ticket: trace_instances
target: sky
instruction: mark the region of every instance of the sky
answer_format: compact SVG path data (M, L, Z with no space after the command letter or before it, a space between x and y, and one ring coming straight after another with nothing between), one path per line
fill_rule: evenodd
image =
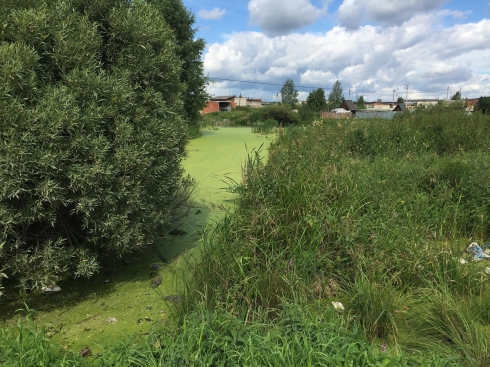
M336 79L341 82L345 99L355 99L362 95L366 101L391 101L400 97L411 99L445 99L460 90L463 98L476 98L490 94L490 0L233 0L183 0L184 5L195 14L196 37L207 41L203 57L205 74L214 81L207 87L211 96L233 95L274 101L286 79L293 79L299 94L299 100L305 100L309 92L318 88L324 88L327 98Z

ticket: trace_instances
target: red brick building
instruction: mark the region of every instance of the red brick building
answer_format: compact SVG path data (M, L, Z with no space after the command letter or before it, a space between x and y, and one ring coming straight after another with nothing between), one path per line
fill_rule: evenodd
M234 100L236 96L218 96L210 99L206 104L206 105L202 111L203 114L220 111L231 111L231 109L236 107L237 106Z

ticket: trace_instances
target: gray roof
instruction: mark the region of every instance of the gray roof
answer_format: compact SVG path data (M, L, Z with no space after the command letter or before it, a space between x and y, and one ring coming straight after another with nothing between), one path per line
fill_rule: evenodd
M346 106L348 111L356 110L356 106L354 102L351 100L344 100L346 101L342 102L341 107L343 107L345 109ZM346 105L345 106L345 107L342 106Z
M234 98L236 96L216 96L209 99L212 101L226 101Z

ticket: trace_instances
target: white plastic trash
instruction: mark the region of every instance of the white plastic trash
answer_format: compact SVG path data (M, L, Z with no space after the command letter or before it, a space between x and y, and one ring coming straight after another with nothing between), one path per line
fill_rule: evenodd
M467 264L467 261L465 259L461 258L460 257L460 262L462 265Z
M48 287L47 286L43 286L41 289L42 292L45 293L49 293L61 291L61 288L57 285L53 285Z
M490 255L484 252L482 248L476 242L472 242L467 248L466 251L469 253L474 255L473 258L474 261L486 260L490 260Z
M345 309L342 303L340 302L338 302L332 301L332 304L335 310L343 310Z

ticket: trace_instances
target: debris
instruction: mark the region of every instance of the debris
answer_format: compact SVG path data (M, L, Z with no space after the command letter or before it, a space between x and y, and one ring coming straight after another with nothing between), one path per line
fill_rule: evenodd
M159 263L153 263L148 266L148 270L158 270L162 268L163 266L163 264Z
M109 283L110 281L110 279L106 279L105 281L104 279L104 283Z
M336 302L332 301L332 304L335 310L343 310L345 309L342 303L340 302Z
M468 263L467 262L465 259L461 258L460 259L459 261L461 262L459 263L463 265Z
M118 321L118 319L114 317L109 317L106 321L106 322L111 324L119 322Z
M485 271L486 274L490 274L490 267L486 267L484 271Z
M57 285L52 285L50 286L43 286L41 289L42 292L45 293L51 293L61 291L61 288Z
M80 356L82 357L85 357L89 355L90 355L91 352L89 348L87 347L83 348L80 352Z
M169 234L172 235L181 235L188 234L183 230L178 229L174 229L167 233Z
M161 285L162 281L162 280L161 276L157 276L152 279L151 280L151 284L152 288L156 288Z
M164 300L168 301L172 303L180 303L182 299L181 300L181 296L177 295L171 295L164 297Z
M490 255L484 252L482 248L476 243L478 242L473 242L467 247L466 251L469 253L474 255L473 257L473 261L480 261L486 259L486 260L490 260Z
M146 310L152 310L152 308L153 307L150 306L146 307Z

